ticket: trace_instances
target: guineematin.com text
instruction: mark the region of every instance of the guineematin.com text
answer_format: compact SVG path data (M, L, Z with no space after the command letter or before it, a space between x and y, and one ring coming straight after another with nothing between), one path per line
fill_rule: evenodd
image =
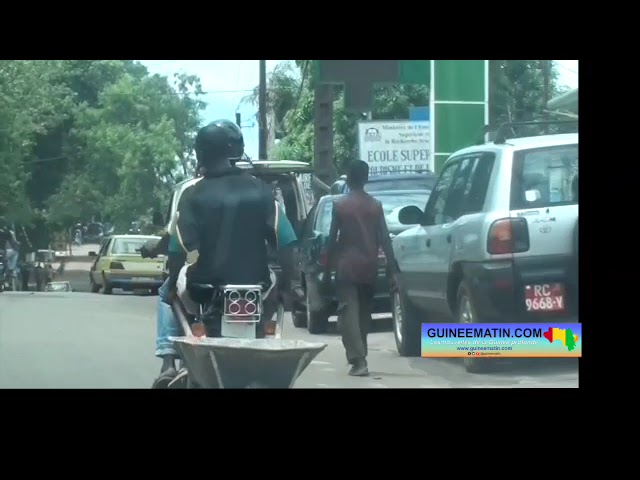
M462 327L458 328L427 328L425 333L428 338L504 338L543 338L543 333L541 328L494 328L472 327Z

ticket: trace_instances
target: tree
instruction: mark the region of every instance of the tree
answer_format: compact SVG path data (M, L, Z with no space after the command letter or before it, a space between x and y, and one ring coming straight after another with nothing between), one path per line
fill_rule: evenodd
M301 93L303 79L298 73L290 62L282 62L276 66L272 72L270 72L267 78L267 108L272 112L275 123L274 128L276 129L275 138L280 138L286 135L286 128L287 114L296 110ZM251 94L243 98L242 101L253 105L257 107L259 103L259 86L256 86Z
M166 202L170 187L178 180L189 174L193 166L189 163L194 135L200 122L200 112L206 105L199 99L202 92L198 77L181 74L174 77L172 86L166 77L148 74L145 67L134 61L73 61L0 61L0 202L0 210L9 220L27 224L41 218L60 226L95 216L108 216L121 225L133 220Z
M294 60L298 72L292 72L290 66L276 71L269 79L268 93L271 104L282 106L278 112L279 128L286 134L272 154L276 158L313 162L314 84L309 75L304 75L305 66L309 62L304 60ZM545 108L543 96L543 74L540 60L491 60L490 64L491 124L497 124L505 121L530 120L541 116ZM376 119L407 119L410 107L428 105L429 88L425 86L409 85L376 86L372 116ZM343 94L340 88L336 88L336 98L334 106L334 163L339 172L343 172L347 161L357 157L357 122L362 118L358 115L349 113L344 110ZM553 94L559 93L556 84L557 71L553 69L550 77ZM299 102L291 102L292 96L303 81L303 87ZM254 92L252 100L258 97Z

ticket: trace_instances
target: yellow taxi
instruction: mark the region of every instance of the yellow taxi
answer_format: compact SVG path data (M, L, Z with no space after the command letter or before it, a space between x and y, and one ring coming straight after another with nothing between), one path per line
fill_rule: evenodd
M164 255L154 259L142 258L140 254L140 248L152 239L160 240L160 237L145 235L114 235L103 240L100 250L96 252L89 252L89 256L96 257L90 271L90 284L92 293L98 293L101 288L104 294L111 294L114 288L118 288L127 291L151 289L155 294L164 281Z

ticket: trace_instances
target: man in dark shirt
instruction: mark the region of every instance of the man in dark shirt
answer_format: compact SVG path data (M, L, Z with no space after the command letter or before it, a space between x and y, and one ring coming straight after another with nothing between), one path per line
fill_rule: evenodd
M339 298L338 319L348 362L352 367L348 374L355 376L368 376L367 355L367 337L371 319L371 309L379 262L378 252L381 248L386 258L387 272L393 288L395 288L395 275L398 267L392 250L390 237L381 204L363 190L368 178L369 165L362 161L354 161L350 166L347 177L349 193L334 202L331 227L328 244L328 261L323 280L329 283L331 270L334 263L336 268L336 286Z

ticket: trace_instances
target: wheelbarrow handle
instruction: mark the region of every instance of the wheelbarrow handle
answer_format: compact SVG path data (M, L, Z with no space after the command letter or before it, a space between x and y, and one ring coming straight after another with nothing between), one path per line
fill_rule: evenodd
M284 303L281 301L279 301L276 316L275 338L278 339L282 338L284 323L284 318L285 312Z

